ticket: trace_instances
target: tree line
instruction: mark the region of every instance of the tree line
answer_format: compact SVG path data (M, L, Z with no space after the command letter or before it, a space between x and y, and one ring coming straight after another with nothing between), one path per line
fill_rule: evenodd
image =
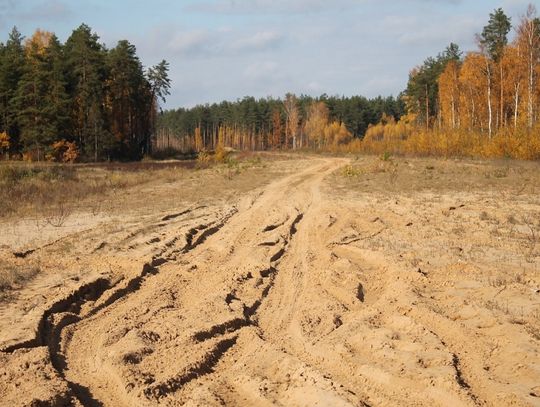
M170 146L173 139L177 148L198 150L210 149L219 144L241 149L333 148L344 151L387 152L444 155L459 155L540 159L540 20L536 15L536 9L531 4L515 26L501 7L490 13L487 24L476 37L478 49L465 53L453 42L437 56L427 58L423 64L411 70L406 89L398 98L329 97L325 95L318 98L288 94L284 99L256 99L248 97L238 101L167 111L159 120L159 139L162 147ZM508 38L514 28L513 39Z
M238 149L264 150L269 149L291 149L311 147L319 148L326 145L343 144L353 138L363 136L369 125L379 122L384 113L398 120L404 112L405 105L401 99L392 97L368 99L362 96L344 97L323 95L316 98L304 95L298 97L289 93L282 99L245 97L234 102L224 101L220 103L198 105L192 108L183 108L167 110L158 119L158 141L160 148L173 147L184 152L214 149L219 144Z
M52 159L71 161L77 157L87 160L120 159L137 159L150 152L155 131L158 104L169 92L168 63L164 60L145 71L137 55L135 46L126 40L120 40L112 50L100 43L98 35L92 32L89 26L83 24L74 30L63 45L54 33L38 30L29 38L24 38L17 28L13 28L6 42L0 44L0 152L35 160Z
M390 150L453 155L458 154L496 156L507 156L534 159L540 158L540 20L536 15L536 8L531 4L515 26L503 9L499 8L490 13L488 22L476 37L477 49L464 54L456 44L450 44L447 49L436 57L430 57L420 66L413 69L410 74L407 88L403 95L407 112L398 123L388 118L368 131L365 146L367 150ZM513 28L515 33L511 42L509 37Z

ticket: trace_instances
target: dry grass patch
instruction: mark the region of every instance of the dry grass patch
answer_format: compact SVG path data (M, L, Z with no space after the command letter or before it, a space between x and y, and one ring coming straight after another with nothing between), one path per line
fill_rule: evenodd
M40 267L36 265L24 265L24 266L2 262L0 264L0 297L6 290L15 289L21 286L25 282L30 280L40 272Z
M0 202L0 217L11 217L42 216L53 226L61 226L65 220L74 210L82 208L97 210L96 205L102 202L102 198L112 195L133 186L145 184L158 179L167 182L176 180L183 175L184 169L168 165L158 166L150 165L146 166L124 164L112 165L79 165L43 164L11 162L13 163L0 163L0 191L2 198Z

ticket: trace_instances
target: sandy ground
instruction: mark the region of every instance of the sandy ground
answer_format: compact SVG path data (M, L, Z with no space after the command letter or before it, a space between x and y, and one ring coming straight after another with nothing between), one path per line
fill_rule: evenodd
M154 405L227 406L476 406L540 406L540 167L539 163L462 161L356 159L320 157L274 164L262 174L245 175L244 184L232 188L224 178L201 179L190 187L212 192L173 202L169 198L185 186L179 181L133 195L139 209L92 218L82 213L78 225L67 224L64 234L41 228L39 239L29 238L30 224L9 224L11 234L24 236L11 242L3 236L3 260L18 267L39 264L40 274L0 301L0 406L149 406ZM144 212L144 197L168 203Z

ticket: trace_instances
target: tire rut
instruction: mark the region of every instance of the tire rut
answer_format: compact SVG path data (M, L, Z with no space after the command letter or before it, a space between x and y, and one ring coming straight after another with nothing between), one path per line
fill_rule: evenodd
M144 390L145 396L149 399L154 399L158 400L163 397L178 390L190 382L213 372L215 367L226 352L235 345L238 337L234 335L234 337L221 340L209 351L205 353L204 358L188 367L184 373L176 377L167 380L167 381L149 387Z
M286 252L289 247L293 237L297 232L297 227L305 214L299 212L289 227L289 231L288 235L283 241L282 247L273 255L269 259L270 264L268 268L259 271L261 277L270 279L264 286L258 299L249 306L243 303L243 318L235 318L213 326L208 329L197 332L193 336L194 342L201 342L212 339L219 336L235 332L245 327L252 326L259 327L254 317L257 311L262 304L263 300L267 297L274 284L275 279L279 271L279 262Z
M184 254L189 252L205 242L208 237L216 233L238 212L237 208L233 208L220 219L206 224L202 224L192 229L185 235L186 239L185 245L179 249L172 250L169 258L161 257L165 255L179 238L175 238L166 244L159 252L158 257L154 257L150 262L144 264L140 273L131 279L121 288L117 288L121 281L114 283L108 278L101 277L80 287L70 294L54 303L44 311L40 319L33 339L11 345L0 350L4 353L12 353L21 349L30 349L44 346L48 348L52 365L62 379L66 381L74 396L85 406L102 406L101 402L93 397L90 389L66 379L65 374L68 364L61 348L62 333L65 328L92 317L140 289L146 279L159 273L159 267L175 258L175 254L180 253ZM192 373L196 375L212 366L215 356L203 361L200 365L193 368ZM104 298L109 291L110 296L100 304L93 307L83 316L81 312L85 304L95 303ZM227 346L218 346L217 350L230 348L234 343L223 341ZM169 218L170 220L192 211L188 210ZM188 374L187 378L192 377Z

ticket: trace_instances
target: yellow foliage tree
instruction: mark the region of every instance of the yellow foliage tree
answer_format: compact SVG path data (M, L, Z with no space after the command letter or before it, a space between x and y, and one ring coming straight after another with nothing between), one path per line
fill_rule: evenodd
M200 126L197 126L195 129L195 150L198 152L202 151L204 149L203 140L201 132Z
M286 133L285 147L287 148L292 141L292 148L295 149L297 148L297 136L300 118L300 113L298 107L298 102L296 96L293 94L287 94L284 103L284 109L286 116L286 126L285 135Z
M325 135L326 143L335 147L337 146L346 144L353 140L352 134L348 130L343 122L333 122L327 126L325 130Z
M440 76L438 81L439 85L439 102L443 121L448 127L455 128L459 127L459 96L460 92L459 83L459 73L460 67L458 61L450 60L445 69Z
M309 107L308 114L308 118L305 124L305 131L308 137L308 140L311 147L315 147L322 148L325 143L325 130L328 124L329 110L324 102L314 102Z
M74 163L79 156L79 151L75 142L69 142L65 140L59 140L51 145L51 152L47 156L48 161L53 161L67 163Z
M516 42L521 51L521 61L524 65L526 74L526 85L523 94L523 104L527 120L526 122L529 129L533 127L535 120L536 112L538 108L538 96L536 87L538 79L537 73L540 57L540 25L536 16L536 8L531 4L528 9L526 15L522 17L521 21L517 29L517 35Z
M10 138L6 131L0 133L0 153L4 153L8 151L10 147Z
M485 78L483 72L485 62L483 56L478 53L472 52L466 55L460 70L459 85L461 90L459 103L461 108L459 111L460 122L470 130L479 129L484 130L487 126L487 110L485 100Z
M526 79L526 71L524 66L520 48L514 45L512 45L507 47L502 58L501 63L506 74L503 84L504 89L504 93L506 96L506 114L511 116L514 129L518 127L519 110Z
M50 43L53 33L43 30L37 29L32 36L25 41L25 50L27 54L36 54L41 56L44 54Z

